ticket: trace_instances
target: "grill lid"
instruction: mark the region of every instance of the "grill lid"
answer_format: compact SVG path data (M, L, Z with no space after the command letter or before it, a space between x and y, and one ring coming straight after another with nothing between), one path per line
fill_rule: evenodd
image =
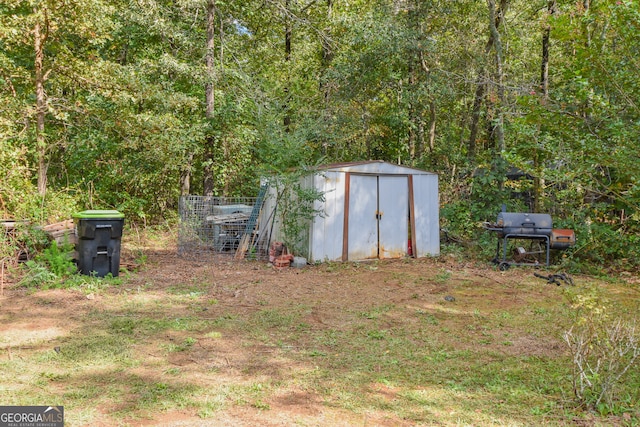
M552 219L549 214L531 213L499 212L497 219L497 226L505 228L510 228L514 227L519 228L523 227L526 228L531 228L552 229Z
M498 214L497 223L497 230L501 236L507 235L550 236L552 228L552 220L550 214L528 213L502 212Z

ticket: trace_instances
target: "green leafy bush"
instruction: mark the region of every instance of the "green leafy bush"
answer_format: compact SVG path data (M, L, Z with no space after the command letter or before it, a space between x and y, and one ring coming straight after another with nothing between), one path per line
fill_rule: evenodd
M47 264L51 272L58 277L65 277L76 272L76 266L72 259L70 253L73 249L73 246L69 244L63 244L62 248L58 247L58 243L54 241L49 247L44 250L42 254L37 257L40 260Z
M636 225L629 222L624 226L612 222L603 217L593 220L589 214L583 214L577 217L557 223L556 228L569 228L574 230L576 234L576 246L570 252L573 263L580 267L582 271L593 273L603 270L612 269L631 269L640 267L640 228Z
M24 265L25 273L20 283L27 288L44 287L46 288L50 284L56 281L58 278L55 274L51 272L45 264L34 260L29 260Z
M307 232L310 224L314 217L322 214L314 208L314 202L320 200L324 200L324 195L312 188L303 188L300 184L296 182L285 188L280 193L279 205L282 210L282 224L286 246L296 254L308 255L305 248L308 243L308 237Z
M17 227L5 233L0 234L0 258L11 260L15 263L20 259L30 259L44 248L49 245L49 239L46 233L40 229L26 224L19 224Z
M41 287L45 288L61 286L64 279L75 273L77 269L70 254L74 247L69 244L64 244L60 248L55 240L51 244L33 258L25 263L25 273L21 281L22 284L27 287Z

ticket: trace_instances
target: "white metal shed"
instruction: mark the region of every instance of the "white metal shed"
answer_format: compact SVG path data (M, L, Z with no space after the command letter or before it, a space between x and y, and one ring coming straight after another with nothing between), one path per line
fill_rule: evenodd
M324 195L324 201L315 201L314 210L317 212L301 240L308 240L304 245L307 253L297 254L305 257L311 262L336 261L356 261L360 260L398 258L410 255L415 257L436 256L440 252L438 178L437 174L381 161L359 162L335 164L319 167L301 180L300 185L305 188L313 188ZM267 197L262 211L265 216L275 210L275 190L271 190L271 197ZM283 240L276 215L271 241ZM261 223L266 224L268 218L262 218Z

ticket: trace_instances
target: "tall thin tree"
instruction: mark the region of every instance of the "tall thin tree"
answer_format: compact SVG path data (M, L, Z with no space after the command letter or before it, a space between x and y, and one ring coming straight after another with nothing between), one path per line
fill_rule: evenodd
M491 79L488 73L488 69L486 65L482 65L479 69L476 80L476 87L474 95L474 100L471 113L471 119L469 137L467 147L467 157L473 163L478 152L477 143L480 121L482 114L482 106L488 92L488 85ZM503 17L503 13L497 13L495 9L495 3L489 4L492 22L490 25L489 35L484 50L484 55L488 56L494 46L495 40L495 35L491 28L499 29ZM501 3L501 10L503 3L505 8L507 2L504 0Z
M556 0L549 0L547 4L547 8L545 16L545 22L542 33L541 48L541 62L539 87L543 101L546 105L549 97L549 70L551 29L550 18L554 15L556 7ZM533 203L532 210L536 212L541 210L541 202L543 195L543 191L544 183L542 175L542 155L540 147L536 145L533 152L534 171L535 171L533 183ZM538 123L538 133L539 134L543 123Z
M494 62L495 64L494 77L498 103L495 107L495 119L491 125L492 134L495 141L495 147L496 153L501 153L505 148L504 123L505 96L504 73L504 54L501 36L496 23L501 21L504 16L508 0L501 0L499 9L496 8L495 0L487 0L489 12L489 27L491 36L493 40ZM500 14L502 18L497 18Z
M284 117L283 122L286 132L290 132L291 120L291 116L289 103L290 79L290 74L289 70L292 50L292 30L291 7L290 0L285 0L285 53L284 57L286 70L286 81L284 89L285 102L284 107Z
M36 103L36 137L37 169L37 186L39 194L43 196L46 194L48 161L46 157L47 153L47 145L45 131L45 118L47 111L47 105L45 90L44 86L47 79L48 73L44 69L45 46L49 33L49 25L48 12L45 6L39 10L34 6L33 11L35 17L36 17L33 30L34 44L34 72Z
M206 55L205 56L207 79L205 86L206 117L209 122L213 121L215 113L215 34L216 4L216 0L208 0L207 7ZM208 134L205 141L203 175L203 194L206 196L213 196L215 184L214 177L215 149L216 140L214 136L211 132L212 127L210 123Z

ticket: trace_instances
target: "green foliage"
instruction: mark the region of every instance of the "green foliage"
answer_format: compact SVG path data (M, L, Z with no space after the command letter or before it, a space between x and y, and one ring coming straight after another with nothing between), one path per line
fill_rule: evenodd
M31 5L13 0L0 5L0 213L6 217L43 222L63 219L76 209L111 206L124 212L131 221L151 223L174 219L182 178L189 175L192 195L204 191L204 178L212 178L215 196L246 196L256 191L259 177L321 162L379 159L428 169L440 174L445 227L456 235L473 240L477 222L493 219L502 202L512 210L530 210L523 196L538 190L537 208L580 228L576 213L588 211L592 222L589 239L575 251L574 262L586 264L620 263L637 260L637 242L640 202L640 163L637 158L640 125L637 34L640 23L638 0L587 3L557 2L554 14L520 0L513 0L498 30L504 46L504 86L498 88L486 5L481 2L419 1L289 2L216 2L214 51L207 52L207 2L135 2L83 0L55 5L45 2ZM36 135L34 30L37 23L46 34L43 63L45 133ZM548 26L551 38L548 94L540 92L540 41ZM535 189L532 180L507 181L504 172L513 166L540 180ZM496 146L495 122L499 113L504 113L505 150ZM44 197L36 190L37 170L46 166L48 187ZM215 97L212 114L205 112L205 85L212 85ZM284 29L291 29L290 50L285 52ZM215 60L209 69L201 63L209 52ZM44 148L44 165L37 161Z
M285 246L294 254L306 255L309 240L309 229L312 219L322 212L315 208L315 202L324 201L324 195L311 186L312 176L308 170L303 169L289 172L283 175L279 175L277 179L272 180L271 185L275 186L277 194L277 201L278 217L281 218Z
M31 258L39 252L49 245L49 239L46 233L40 228L25 224L18 224L14 229L9 232L0 235L0 258L4 258L17 261L20 258Z
M18 238L23 244L28 253L32 255L36 254L47 247L50 243L48 235L39 227L26 226L26 227L19 229Z
M594 273L600 271L625 269L631 270L640 266L640 238L638 234L640 226L633 218L626 218L622 223L618 220L611 220L608 212L597 209L591 209L587 208L580 212L574 212L572 217L558 221L553 225L557 228L569 228L574 230L576 234L576 246L566 253L578 269ZM608 205L597 205L597 207L607 209Z
M44 263L48 266L50 271L58 277L64 277L75 272L76 268L70 255L70 253L73 249L73 245L65 244L59 249L57 242L53 241L49 247L36 257L36 260Z
M34 288L43 287L45 290L53 282L57 281L58 277L49 270L48 266L40 262L33 260L29 260L24 264L25 272L20 282L22 285L28 288Z
M464 239L468 239L472 237L477 230L477 223L471 218L471 206L468 200L459 200L444 204L441 208L440 212L441 226L446 232Z
M298 133L290 134L285 132L275 133L260 134L261 142L258 147L257 157L264 162L259 170L260 176L269 177L269 184L275 189L277 196L277 216L282 219L283 240L287 247L295 254L305 254L308 238L308 231L311 219L320 213L315 207L315 202L323 200L324 196L312 187L313 165L320 162L314 162L304 141Z
M308 236L302 233L309 230L309 225L313 218L321 214L319 210L314 207L315 202L320 201L324 201L324 195L316 190L311 188L303 188L300 184L295 184L285 191L281 199L283 211L283 229L285 237L285 243L288 247L293 249L293 253L304 253L305 246L308 242Z
M24 158L24 150L21 146L21 141L13 141L9 139L12 134L13 129L8 127L4 129L0 129L0 215L4 218L31 219L35 217L27 212L33 211L33 204L39 200L35 186L31 181L31 172ZM0 116L6 117L7 111L2 111L0 106Z
M99 292L110 286L117 286L123 283L123 277L113 277L110 272L104 277L98 277L79 274L72 274L66 277L58 286L71 289L79 289L86 293L90 293Z
M21 281L22 285L29 288L34 287L46 288L53 287L59 287L64 285L64 280L76 272L77 268L70 254L73 249L73 245L65 244L58 248L57 242L53 241L49 246L36 255L33 259L26 262L24 275Z

